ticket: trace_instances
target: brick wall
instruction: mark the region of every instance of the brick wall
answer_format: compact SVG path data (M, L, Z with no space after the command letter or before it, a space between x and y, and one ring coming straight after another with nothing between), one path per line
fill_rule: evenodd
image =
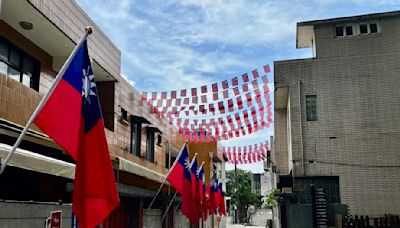
M34 6L59 28L65 34L76 43L81 38L83 31L86 26L91 26L94 30L93 34L89 36L88 41L89 52L91 53L91 57L95 59L102 67L115 77L119 77L121 68L120 66L121 62L121 55L120 51L104 33L89 17L74 0L66 0L62 1L54 0L28 0Z
M211 142L209 143L189 143L189 157L192 158L196 152L197 154L198 152L197 158L198 162L198 166L200 166L203 161L204 163L204 167L206 183L208 183L210 179L210 172L212 163L211 161L210 154L208 153L212 152L216 157L217 155L217 143L215 142Z
M114 64L112 68L118 67L118 70L109 68L110 73L118 73L118 75L113 75L118 82L115 82L114 103L114 107L110 109L114 114L114 131L106 130L106 134L111 155L123 157L151 169L165 174L167 170L165 167L166 151L165 141L168 140L174 145L180 149L185 140L177 136L177 130L173 128L163 119L151 114L148 107L141 102L139 92L124 79L119 74L119 64ZM22 125L25 125L30 116L33 112L41 98L41 94L44 94L49 88L57 72L52 71L52 65L53 57L20 34L5 22L0 20L0 35L11 42L16 46L31 55L40 62L40 68L39 93L13 80L2 75L0 77L0 117L12 122ZM130 149L130 125L122 124L119 120L121 113L121 108L127 110L129 115L143 116L163 132L163 138L162 147L155 145L154 163L145 160L129 153ZM115 57L115 61L119 61L120 51L112 45L111 41L107 41L102 32L97 32L89 37L94 37L90 46L97 47L100 45L102 49L106 48L110 52L116 52L111 55ZM65 29L67 34L71 36L74 31L77 33L75 38L79 39L77 29L81 35L81 26L72 23L67 17L65 21L56 21L59 27ZM54 6L54 2L50 1L45 4L41 1L32 1L34 5L45 12L47 16L58 17L55 13L59 6ZM63 4L67 4L66 9L77 13L78 7L74 1L63 1ZM146 132L144 128L142 137L141 148L142 154L146 155ZM91 52L99 63L102 63L95 55L108 56L95 51ZM81 20L89 20L87 15L80 15ZM99 82L99 90L105 84L110 82ZM106 70L108 65L102 65ZM32 129L39 130L34 125ZM101 42L95 39L104 39ZM93 26L95 26L93 22L90 21Z
M277 87L288 86L290 99L287 112L290 116L294 173L297 177L303 175L300 131L303 133L303 144L306 176L339 176L341 202L350 205L351 214L381 215L385 213L400 214L400 177L400 151L400 120L399 116L400 110L400 51L398 39L400 33L399 18L380 19L382 33L372 35L338 38L333 37L333 24L315 26L317 58L313 59L275 62L275 81ZM317 95L317 121L306 121L305 95ZM283 109L275 113L275 143L287 140L283 134ZM281 144L275 145L275 151L279 167L288 165L284 161L290 149ZM301 109L298 108L298 81L301 81ZM302 126L300 130L300 117Z

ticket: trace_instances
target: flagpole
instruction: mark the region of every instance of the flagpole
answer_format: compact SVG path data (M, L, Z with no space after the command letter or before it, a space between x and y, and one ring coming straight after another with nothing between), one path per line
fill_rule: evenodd
M83 43L92 32L92 28L88 25L85 29L85 33L84 34L77 44L64 64L56 76L55 80L54 81L49 89L45 94L33 113L16 141L13 146L11 150L8 154L5 159L1 164L0 171L0 175L3 173L8 163L12 156L15 152L29 128L32 124L39 113L52 94L65 72L67 68L70 64L75 56L77 52Z
M199 153L195 153L195 155L194 155L190 164L190 168L191 167L193 166L193 162L194 162L198 154ZM197 167L196 168L197 170Z
M163 222L166 216L166 215L168 212L173 202L173 201L177 194L177 191L176 191L171 200L162 218L162 221L160 222Z
M160 192L161 192L161 190L166 181L168 176L175 166L177 162L178 162L181 155L184 147L186 146L188 142L186 141L182 147L182 148L178 155L173 164L166 175L164 179L160 185L157 191L155 196L153 198L148 208L147 209L147 210L151 209L151 208Z

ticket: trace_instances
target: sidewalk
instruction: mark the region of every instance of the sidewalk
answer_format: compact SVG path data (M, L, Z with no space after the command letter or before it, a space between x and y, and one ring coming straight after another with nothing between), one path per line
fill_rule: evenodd
M227 219L226 228L265 228L265 226L246 226L239 224L232 224L231 219L230 217Z

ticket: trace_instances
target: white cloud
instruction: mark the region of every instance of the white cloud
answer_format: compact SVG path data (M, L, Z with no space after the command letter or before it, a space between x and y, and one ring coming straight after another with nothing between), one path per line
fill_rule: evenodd
M93 0L80 0L81 4L117 45L122 50L123 67L129 78L134 80L140 90L167 90L193 87L229 77L234 74L240 74L260 65L254 65L264 60L258 58L253 52L260 52L270 45L274 45L287 39L295 34L295 21L302 15L306 15L309 10L304 7L293 8L292 4L278 1L173 1L167 1L162 3L155 1L144 1L136 2L127 0L121 1L106 1L100 4Z
M129 83L144 91L158 91L175 90L196 87L230 78L234 75L239 75L266 64L272 65L273 60L311 57L311 50L295 50L295 43L296 22L303 21L394 10L400 5L399 0L383 0L379 1L365 0L300 0L296 1L282 0L169 0L165 1L145 0L138 1L130 0L105 0L100 3L95 0L77 0L83 8L121 50L122 54L122 72ZM221 142L224 145L243 145L268 139L273 133L273 129L265 130L233 140ZM269 90L273 91L272 83Z
M208 83L230 77L234 73L239 74L266 63L270 63L274 60L295 57L293 53L297 53L294 47L296 22L306 20L310 20L350 14L353 6L395 6L400 4L395 0L372 1L368 0L334 0L290 1L254 0L250 1L240 0L179 0L159 1L105 0L100 4L94 0L77 0L94 20L106 32L122 51L123 63L123 70L129 78L135 81L139 90L166 90L186 88ZM333 10L341 7L349 10L345 12Z

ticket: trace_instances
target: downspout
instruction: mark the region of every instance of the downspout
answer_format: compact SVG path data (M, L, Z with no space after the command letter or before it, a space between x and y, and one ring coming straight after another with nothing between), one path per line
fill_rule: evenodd
M305 176L305 162L304 151L303 138L303 134L302 117L301 99L301 81L299 81L297 82L298 88L298 105L299 109L298 113L299 121L299 129L300 143L300 147L302 158L302 162L303 176Z

